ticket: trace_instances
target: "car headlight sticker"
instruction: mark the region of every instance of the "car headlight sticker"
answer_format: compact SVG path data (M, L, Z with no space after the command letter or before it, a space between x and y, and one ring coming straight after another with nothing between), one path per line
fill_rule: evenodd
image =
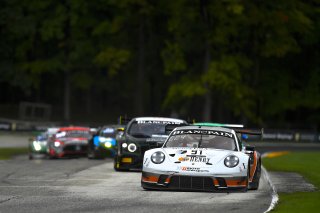
M226 157L224 161L225 166L231 168L232 168L238 165L239 163L239 158L237 156L233 155L230 155Z
M154 153L151 155L151 161L156 164L160 164L165 160L165 156L163 152L159 151Z

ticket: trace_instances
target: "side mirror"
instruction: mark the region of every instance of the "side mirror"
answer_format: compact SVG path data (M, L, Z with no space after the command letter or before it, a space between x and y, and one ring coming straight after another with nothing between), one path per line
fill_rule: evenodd
M246 151L255 151L255 147L251 146L246 146Z
M244 140L247 140L248 139L248 135L246 134L241 134L241 138Z

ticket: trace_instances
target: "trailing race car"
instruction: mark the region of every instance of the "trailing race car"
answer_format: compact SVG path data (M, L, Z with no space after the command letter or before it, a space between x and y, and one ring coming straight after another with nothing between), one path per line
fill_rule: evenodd
M48 128L47 131L40 134L34 138L30 138L29 141L29 159L31 160L35 158L43 158L47 157L48 153L48 142L49 138L57 132L59 128Z
M185 190L208 191L215 191L219 189L239 189L243 191L247 191L247 189L258 189L261 170L261 161L260 154L255 151L253 147L242 147L241 142L235 130L227 128L202 126L186 126L175 128L171 133L162 148L152 149L147 151L144 156L141 182L143 189L149 189ZM261 134L261 130L257 132L241 129L239 133Z
M141 170L142 166L142 162L145 151L154 148L161 147L168 136L169 133L167 132L165 127L169 124L178 126L183 124L186 125L186 121L179 119L156 117L139 117L131 120L127 125L122 136L119 138L117 146L116 154L114 160L114 169L117 171L121 170L125 170L136 169Z
M117 146L116 140L118 136L123 133L124 129L125 128L121 125L110 125L100 128L94 136L89 140L88 153L88 158L91 159L95 159L99 158L102 159L108 156L114 157L116 152L116 144Z
M59 128L58 132L50 139L49 144L49 157L52 158L61 158L65 156L72 156L87 155L88 141L92 136L90 132L90 128L82 127L61 127L63 128Z

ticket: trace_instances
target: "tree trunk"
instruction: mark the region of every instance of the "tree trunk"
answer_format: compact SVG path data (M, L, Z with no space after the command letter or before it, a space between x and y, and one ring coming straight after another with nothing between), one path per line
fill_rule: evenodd
M210 121L211 119L212 98L211 96L212 96L209 86L206 83L205 87L207 91L205 95L204 96L204 102L203 117L203 121ZM210 46L209 42L206 42L205 50L204 63L204 73L208 72L211 55L210 54Z
M64 88L64 120L65 122L69 122L70 120L70 93L71 95L70 89L71 91L70 82L70 75L69 71L65 71Z
M136 81L136 85L135 102L135 112L138 116L142 116L144 112L144 96L143 98L144 93L144 89L145 61L145 43L144 24L144 18L142 15L140 19L139 34L139 43L138 62L138 69Z

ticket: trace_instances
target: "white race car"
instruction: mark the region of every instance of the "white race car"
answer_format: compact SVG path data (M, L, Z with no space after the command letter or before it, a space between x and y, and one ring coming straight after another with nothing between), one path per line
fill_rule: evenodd
M228 128L201 126L185 126L183 127L178 127L173 130L164 144L161 148L152 149L147 151L144 156L141 183L144 189L184 190L209 191L216 191L220 189L238 189L245 191L258 188L261 171L261 161L260 154L251 147L242 147L241 139L238 136L242 133Z

